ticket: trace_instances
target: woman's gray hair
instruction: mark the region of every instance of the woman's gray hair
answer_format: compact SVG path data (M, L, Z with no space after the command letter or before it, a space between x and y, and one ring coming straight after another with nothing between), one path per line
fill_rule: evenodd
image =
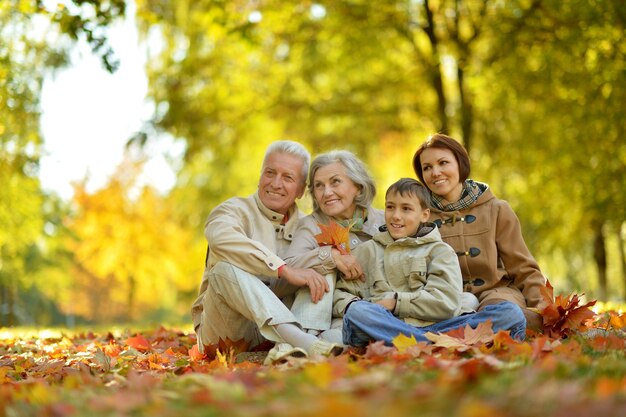
M321 168L336 162L342 163L346 170L346 174L357 186L361 192L355 199L357 206L367 208L371 205L376 193L376 187L373 179L370 175L364 163L355 156L352 152L344 150L335 150L316 156L312 162L309 172L309 181L308 188L313 200L313 207L316 212L320 212L320 208L315 198L314 189L314 178L317 171Z
M306 183L311 157L309 152L305 149L303 145L297 142L286 140L274 141L269 145L264 156L263 165L264 166L267 159L271 154L278 153L285 153L299 158L303 161L302 174L303 183Z

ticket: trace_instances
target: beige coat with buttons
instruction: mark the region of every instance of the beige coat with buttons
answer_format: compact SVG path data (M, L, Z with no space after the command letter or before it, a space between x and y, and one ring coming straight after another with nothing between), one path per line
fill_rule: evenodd
M500 301L507 300L515 303L522 307L543 308L541 289L547 283L537 263L528 249L523 238L520 223L515 213L506 201L497 199L488 188L471 207L459 211L444 212L431 208L430 221L440 223L439 229L443 240L457 252L464 283L464 290L474 293L479 299L480 307Z

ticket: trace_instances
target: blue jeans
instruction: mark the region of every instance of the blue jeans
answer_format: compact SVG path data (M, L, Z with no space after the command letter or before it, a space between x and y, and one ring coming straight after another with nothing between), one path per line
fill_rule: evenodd
M493 331L508 330L512 338L519 340L524 340L526 328L526 319L520 307L508 301L486 306L483 310L441 321L425 327L415 327L402 321L382 306L366 301L356 301L351 304L344 317L343 324L343 343L352 346L365 346L373 341L382 341L387 345L392 346L393 339L399 335L414 336L417 341L430 342L425 336L426 332L437 333L442 333L468 325L474 329L481 323L491 320Z

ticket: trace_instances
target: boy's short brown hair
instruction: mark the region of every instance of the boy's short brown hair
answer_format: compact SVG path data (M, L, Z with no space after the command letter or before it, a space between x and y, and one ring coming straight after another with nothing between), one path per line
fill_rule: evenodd
M425 209L430 207L430 194L427 188L423 184L416 180L411 178L402 178L393 184L386 190L385 199L391 192L395 193L399 193L402 197L407 195L416 197L419 201L421 207Z

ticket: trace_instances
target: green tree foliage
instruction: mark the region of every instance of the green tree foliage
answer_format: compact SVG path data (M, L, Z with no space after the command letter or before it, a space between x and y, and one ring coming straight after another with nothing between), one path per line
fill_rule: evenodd
M34 69L57 57L54 51L48 50L45 45L27 37L28 30L32 27L28 15L34 11L30 2L11 2L0 3L0 99L0 201L0 324L10 324L15 322L16 300L20 285L14 277L25 274L25 256L41 232L43 224L41 213L42 197L37 176L37 168L41 142L39 131L38 97L43 76Z
M597 289L596 295L602 299L608 297L606 277L607 267L604 257L610 240L620 235L626 215L624 193L620 191L626 177L626 145L624 141L623 104L626 99L622 86L626 83L626 49L620 40L626 27L626 8L622 2L589 2L585 1L555 2L537 2L537 8L525 18L527 30L503 34L509 53L493 50L503 58L493 60L480 87L489 92L492 102L484 102L482 129L479 160L488 159L496 166L507 166L506 175L496 169L491 170L489 177L520 210L529 239L547 264L559 267L570 280L570 286ZM619 264L624 248L622 243L610 252L608 261L613 265L613 298L625 284L618 279L625 273ZM489 87L504 82L509 88L493 89ZM598 284L588 278L596 273L601 277Z
M0 253L0 324L12 324L32 320L32 310L24 295L37 293L40 289L29 286L33 283L28 277L45 264L41 255L47 237L43 230L48 214L37 175L42 142L39 126L39 100L44 76L47 72L67 64L67 50L75 40L83 37L102 58L104 65L113 70L112 56L106 45L106 38L98 31L124 12L124 0L66 2L68 7L59 6L56 10L47 10L41 0L5 0L0 3Z
M472 177L489 183L497 195L510 201L521 219L527 242L558 291L581 290L596 298L613 298L626 289L624 245L626 154L624 111L626 76L626 4L617 0L418 0L287 0L155 0L136 0L140 25L151 51L148 64L150 96L156 109L150 124L132 140L141 143L164 131L187 145L176 188L167 197L137 185L138 168L130 162L123 166L103 189L92 192L79 183L72 205L42 193L37 176L42 140L39 130L39 97L45 73L67 64L67 51L77 41L87 42L108 70L114 71L118 63L107 44L105 28L126 11L126 0L67 0L49 11L41 0L7 0L0 5L0 324L55 321L63 316L95 320L182 317L194 297L201 272L205 244L201 232L206 215L218 203L231 196L254 192L264 150L273 139L286 138L302 141L314 154L334 148L349 148L367 162L381 191L400 176L414 176L409 160L418 144L434 131L444 131L462 140L473 158Z
M600 231L615 239L624 221L624 198L620 190L624 181L624 88L624 4L618 1L564 0L464 1L460 0L384 1L347 0L331 1L138 1L138 15L145 34L159 46L149 63L150 93L158 108L151 125L187 142L186 162L181 171L177 190L189 211L202 212L193 219L197 228L210 208L228 196L253 190L256 165L249 163L259 155L260 144L283 136L302 140L314 153L336 147L350 148L368 162L382 190L397 176L411 176L410 155L426 135L441 129L464 141L474 160L473 177L489 182L497 195L509 199L521 217L528 243L558 287L592 288L601 299L610 296L605 287L620 285L616 278L604 285L603 273L614 271L623 248L608 242ZM602 253L606 253L608 268L603 267ZM593 276L601 277L597 286Z

